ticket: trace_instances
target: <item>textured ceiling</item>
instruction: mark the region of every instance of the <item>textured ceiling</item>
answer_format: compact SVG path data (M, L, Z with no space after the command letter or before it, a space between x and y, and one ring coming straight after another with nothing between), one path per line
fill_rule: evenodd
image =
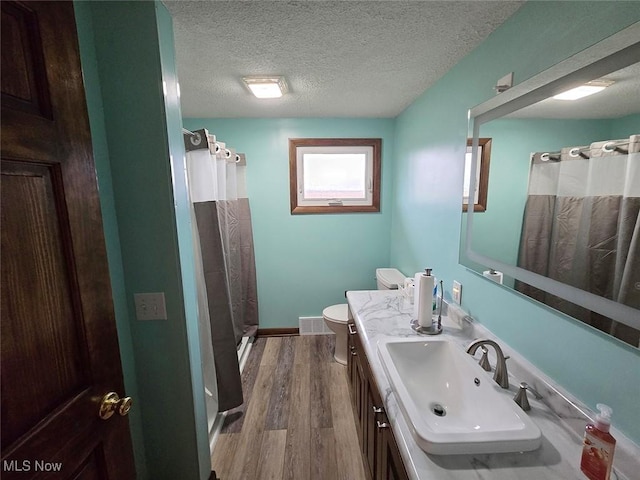
M462 58L479 44L522 5L522 1L257 1L164 1L173 16L178 74L180 79L182 111L185 117L395 117ZM259 100L250 95L240 79L248 75L285 75L291 92L280 99Z

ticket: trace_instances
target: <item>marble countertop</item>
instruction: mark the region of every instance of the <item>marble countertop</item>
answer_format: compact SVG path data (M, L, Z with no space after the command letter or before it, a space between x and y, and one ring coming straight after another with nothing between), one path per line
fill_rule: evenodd
M497 341L506 355L511 357L508 362L510 389L503 392L513 398L520 382L525 381L543 397L539 400L529 393L529 399L532 409L528 413L541 430L543 438L541 448L531 452L469 455L434 455L425 453L415 442L387 378L378 355L377 341L386 336L412 338L419 336L410 326L413 307L398 290L382 291L351 291L347 293L347 299L376 381L381 391L381 396L409 476L413 480L476 480L490 478L494 480L586 480L579 468L584 428L593 412L562 389L484 327L467 316L459 307L445 304L446 313L443 317L443 333L437 337L457 343L463 349L476 338L488 338ZM612 433L617 441L612 479L632 480L640 469L640 448L612 428ZM495 365L495 359L490 357L491 365ZM493 375L487 371L488 379Z

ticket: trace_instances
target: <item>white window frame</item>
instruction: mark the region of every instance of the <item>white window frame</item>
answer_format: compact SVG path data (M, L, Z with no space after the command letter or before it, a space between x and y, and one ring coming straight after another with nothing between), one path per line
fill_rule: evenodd
M380 212L380 204L381 139L333 139L327 138L319 139L306 138L302 139L289 139L290 181L291 214L320 213ZM364 153L366 161L365 174L365 198L316 198L310 199L304 197L304 164L303 159L305 154L357 154Z

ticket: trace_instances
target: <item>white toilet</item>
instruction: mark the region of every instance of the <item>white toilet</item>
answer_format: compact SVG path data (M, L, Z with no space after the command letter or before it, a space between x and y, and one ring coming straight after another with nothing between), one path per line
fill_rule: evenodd
M348 316L348 304L337 304L328 307L323 310L323 317L326 324L336 335L334 358L340 364L346 365L347 361L347 338L348 332L347 328ZM405 277L401 272L396 269L390 268L376 268L377 290L387 290L396 289L404 283Z

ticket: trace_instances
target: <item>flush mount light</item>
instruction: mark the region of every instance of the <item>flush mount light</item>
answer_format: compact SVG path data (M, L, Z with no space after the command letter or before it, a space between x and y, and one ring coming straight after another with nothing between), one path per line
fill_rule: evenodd
M614 83L613 81L599 80L595 80L587 83L554 96L553 99L564 100L576 100L599 92L603 90Z
M258 98L264 99L265 98L278 98L283 96L287 91L287 85L283 76L278 76L264 77L252 76L242 78L244 82L252 93Z

